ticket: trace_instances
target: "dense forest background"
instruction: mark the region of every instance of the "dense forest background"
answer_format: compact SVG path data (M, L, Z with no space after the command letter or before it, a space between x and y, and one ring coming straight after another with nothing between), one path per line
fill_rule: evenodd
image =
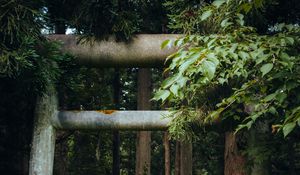
M46 40L45 34L64 34L70 31L81 36L87 42L106 39L110 35L115 35L117 42L130 42L134 34L147 33L151 34L168 33L181 33L189 35L206 36L230 34L240 25L251 26L251 31L255 29L255 36L273 36L284 27L282 23L291 24L293 29L299 27L300 15L300 3L295 0L249 0L212 1L208 0L125 0L94 0L90 1L78 0L39 0L35 1L17 0L1 0L0 5L0 146L0 174L28 174L28 166L32 135L34 110L37 96L42 94L47 84L54 83L58 91L59 110L103 110L107 109L134 110L138 108L137 98L138 76L139 68L93 68L76 65L72 55L60 53L60 44ZM232 164L246 162L241 172L245 174L297 174L300 170L300 159L299 126L287 123L281 127L272 125L274 121L282 123L284 118L271 118L267 116L261 119L248 130L243 130L242 119L233 119L237 114L222 113L229 116L222 124L203 127L191 114L173 121L179 124L171 126L170 135L166 132L151 132L151 174L167 174L164 161L165 150L169 150L171 157L169 164L172 174L179 174L180 151L187 155L192 155L193 159L184 163L192 165L192 174L224 174L224 169L230 169L225 162L230 143L235 143L232 152L237 151L235 159L226 159ZM135 174L137 133L132 131L101 131L97 132L85 131L62 131L57 134L54 173L58 175L107 174ZM163 85L168 73L171 78L176 69L167 72L162 69L151 69L151 95L155 100L151 101L151 109L162 109L168 107L185 110L184 106L194 107L203 102L202 94L195 90L197 86L189 87L194 90L184 90L184 97L188 98L191 93L198 97L191 102L183 98L169 95L169 87ZM294 57L293 64L299 65L299 36L291 34L293 42L286 53ZM216 104L221 93L227 98L230 90L220 93L220 89L211 94L207 91L209 102L207 106ZM299 81L299 68L284 77L291 77L293 89L288 92L297 92ZM283 114L291 105L274 106L278 103L272 105L279 109L277 113ZM230 23L237 13L243 15L240 24ZM188 38L180 42L184 47L193 45L194 39ZM289 104L298 105L299 96L294 94L288 98L296 99ZM238 33L240 38L250 36L254 33ZM238 137L230 135L241 125ZM238 111L240 103L228 109ZM296 109L295 116L295 123L300 116ZM257 90L253 91L261 96L266 95ZM192 67L186 72L194 75ZM262 71L269 74L268 66ZM165 47L171 47L172 43L165 43ZM190 81L190 85L203 83ZM219 88L217 84L213 84L214 90ZM231 14L225 22L223 18ZM271 40L263 40L262 45ZM190 79L198 79L198 74ZM248 28L239 27L242 29L248 32ZM239 114L245 116L246 110ZM164 92L168 94L157 94L157 92ZM166 101L164 105L159 100ZM263 170L256 167L263 167Z

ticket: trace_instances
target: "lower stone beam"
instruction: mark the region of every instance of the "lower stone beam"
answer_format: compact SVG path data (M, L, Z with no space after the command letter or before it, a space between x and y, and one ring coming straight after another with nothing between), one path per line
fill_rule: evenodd
M163 117L171 113L167 111L119 111L105 110L103 111L62 111L58 112L58 114L53 117L51 122L54 127L58 129L73 130L83 129L88 130L106 130L110 129L121 130L166 130L168 126L167 126L171 119Z

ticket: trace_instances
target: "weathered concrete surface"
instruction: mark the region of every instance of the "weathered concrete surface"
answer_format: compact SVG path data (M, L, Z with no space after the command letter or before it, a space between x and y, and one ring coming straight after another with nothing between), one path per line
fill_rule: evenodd
M92 43L85 43L77 44L77 37L73 35L51 35L47 36L49 39L63 42L63 50L76 56L77 63L94 67L158 67L162 67L164 63L166 57L175 51L175 49L161 49L160 47L163 41L170 39L174 39L178 38L183 35L169 34L139 34L133 37L132 41L128 42L116 42L114 37L111 37L107 40L100 41L96 41Z
M29 175L52 175L53 171L54 152L55 146L55 128L51 124L50 119L54 117L57 113L57 100L55 90L53 86L48 86L46 93L39 97L38 96L35 114L34 124L33 139L32 143L30 156Z
M52 119L52 123L55 128L60 129L69 129L74 130L78 129L95 130L105 130L109 129L122 130L167 130L167 125L171 119L162 117L170 113L167 111L111 111L107 112L105 111L62 111L55 115Z

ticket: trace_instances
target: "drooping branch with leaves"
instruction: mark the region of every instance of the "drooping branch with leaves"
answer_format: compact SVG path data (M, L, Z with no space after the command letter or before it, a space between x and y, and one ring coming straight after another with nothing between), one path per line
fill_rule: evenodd
M177 47L178 51L167 58L169 65L165 71L170 75L162 84L153 99L173 103L178 114L170 125L170 130L176 138L185 130L189 130L191 122L206 123L224 119L235 120L238 124L236 131L246 128L250 128L256 121L267 119L272 122L273 132L282 130L285 137L297 126L300 127L300 98L299 94L300 82L299 50L300 42L300 27L296 24L278 24L271 26L265 34L259 34L256 28L247 24L246 18L255 10L261 9L268 5L267 1L217 0L211 4L207 4L200 9L197 22L201 29L195 32L198 35L189 35L174 41L169 40L162 43L162 48ZM197 111L187 115L186 109Z

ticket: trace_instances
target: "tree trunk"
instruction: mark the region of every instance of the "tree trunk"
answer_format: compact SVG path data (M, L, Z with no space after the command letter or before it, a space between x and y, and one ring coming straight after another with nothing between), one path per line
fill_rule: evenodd
M180 149L180 161L181 159L180 168L180 175L192 175L192 166L193 162L192 157L192 144L193 143L184 141L184 142L179 143L181 144Z
M115 130L114 132L113 130L113 162L112 171L112 175L119 175L120 173L120 136L119 131ZM115 69L115 73L113 82L114 94L114 100L115 108L117 111L120 107L120 71L119 69Z
M65 34L66 32L66 25L64 21L56 21L55 24L55 32L54 30L55 34Z
M294 158L293 161L294 167L293 167L295 172L300 172L300 145L299 141L294 140L300 137L298 136L300 135L296 136L296 138L293 138L294 142L293 143L293 154L292 158ZM291 171L293 171L292 169Z
M171 175L170 168L170 147L169 136L168 132L164 132L164 141L163 139L164 148L165 158L164 156L165 162L165 175Z
M175 156L175 175L180 175L180 142L178 141L176 141L176 148L175 153L176 151Z
M150 175L151 151L151 132L149 131L141 131L137 133L137 140L136 161L136 170L135 174L138 175ZM151 108L150 100L151 94L151 73L150 69L141 68L138 72L138 107L137 105L138 110L150 110Z
M150 175L150 171L151 155L151 151L150 147L151 141L151 132L147 131L141 131L137 133L138 141L137 139L138 144L137 142L136 160L136 175Z
M129 152L127 162L126 164L127 172L128 175L133 174L134 174L135 169L133 168L134 164L135 163L131 163L135 161L134 160L135 149L131 144L129 147ZM132 138L130 138L129 141L129 143L133 143L134 139Z
M245 166L245 159L240 153L237 144L237 135L236 135L232 132L226 132L225 135L225 141L224 160L224 175L246 175Z
M113 131L113 159L112 174L115 175L119 175L120 173L120 136L119 131Z
M287 142L288 144L288 148L290 149L288 149L289 165L289 174L291 175L295 175L297 174L295 162L297 162L294 160L297 160L295 154L296 156L296 153L294 145L295 142L293 137L290 137Z
M265 151L263 148L267 145L271 136L267 134L271 133L270 132L269 126L269 122L265 121L260 121L254 124L256 125L251 127L249 134L250 133L248 140L248 149L256 150L259 153ZM249 158L255 161L251 169L251 175L269 175L270 173L270 165L269 155L264 155L267 157L263 157L264 160L260 160L256 160L256 155L251 155L253 156ZM260 159L263 158L260 155Z
M57 133L56 142L54 160L54 174L59 175L68 175L68 155L67 157L68 149L68 143L67 145L68 140L68 136L70 131L60 131L58 132Z

